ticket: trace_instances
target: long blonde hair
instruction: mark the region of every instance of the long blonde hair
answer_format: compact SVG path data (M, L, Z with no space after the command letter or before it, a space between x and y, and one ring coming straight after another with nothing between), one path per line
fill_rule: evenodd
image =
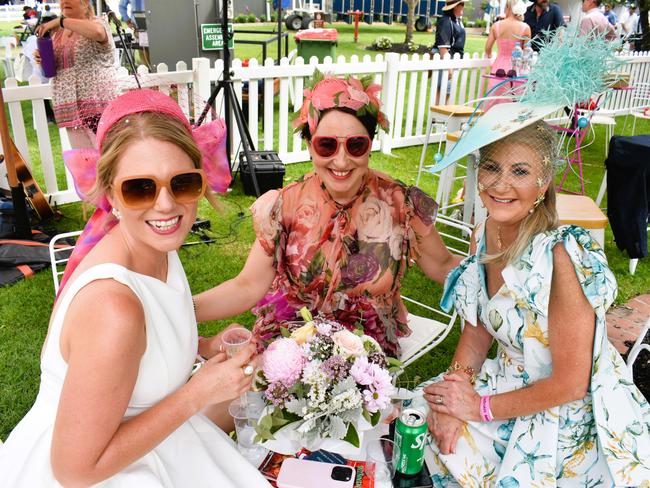
M556 228L559 221L556 206L556 195L553 180L558 159L557 150L557 136L544 121L539 121L524 128L500 140L486 146L480 150L480 160L482 161L494 153L496 148L501 148L505 145L524 145L538 154L543 176L542 186L548 183L548 187L544 194L543 200L532 207L531 211L520 223L516 239L508 248L503 251L493 254L486 254L480 257L482 263L488 263L498 261L511 262L522 254L537 234Z

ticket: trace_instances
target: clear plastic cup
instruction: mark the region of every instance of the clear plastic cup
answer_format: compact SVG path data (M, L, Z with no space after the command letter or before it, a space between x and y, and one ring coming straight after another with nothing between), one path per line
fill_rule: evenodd
M229 406L228 410L234 421L237 440L238 450L250 461L257 466L261 461L268 451L264 447L254 441L256 434L254 427L261 414L261 410L253 407L248 402L242 403L240 399L235 399ZM250 402L254 405L258 405L258 402Z
M392 487L392 480L395 474L395 461L399 456L399 448L392 440L385 438L381 438L369 441L366 451L366 456L367 472L374 479L376 488L387 488Z

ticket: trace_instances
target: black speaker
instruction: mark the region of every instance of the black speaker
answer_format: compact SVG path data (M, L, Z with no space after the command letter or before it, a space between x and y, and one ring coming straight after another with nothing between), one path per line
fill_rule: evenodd
M276 152L268 151L254 151L250 153L251 160L250 164L254 165L254 169L260 192L262 195L269 190L274 189L282 188L285 171L284 165ZM242 151L239 153L240 163L239 167L245 195L255 196L255 192L249 163L246 159L245 153Z

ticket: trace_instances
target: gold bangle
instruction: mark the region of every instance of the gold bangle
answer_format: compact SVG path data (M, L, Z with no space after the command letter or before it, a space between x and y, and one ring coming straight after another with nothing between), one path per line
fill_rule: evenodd
M470 384L474 385L477 379L477 375L474 368L470 366L465 366L461 365L458 361L454 361L454 363L447 368L447 373L454 373L459 371L465 374L469 377Z

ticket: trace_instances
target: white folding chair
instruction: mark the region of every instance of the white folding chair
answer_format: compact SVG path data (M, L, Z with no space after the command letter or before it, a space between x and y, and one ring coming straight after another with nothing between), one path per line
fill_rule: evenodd
M5 78L14 77L15 75L13 65L14 59L12 49L17 47L16 39L12 36L5 36L0 38L0 48L4 48L4 55L3 59L5 74Z
M630 110L626 116L624 127L626 129L628 116L631 115L634 119L633 124L632 135L635 134L637 119L650 120L650 83L635 83Z
M401 350L400 359L402 366L395 376L399 376L405 369L409 365L421 357L442 342L447 336L456 322L457 314L455 309L451 314L403 295L402 299L407 303L407 308L413 311L417 308L425 310L434 318L426 317L410 312L407 317L408 325L411 330L411 335L399 340ZM436 220L436 227L446 245L452 252L466 256L469 252L469 244L472 231L470 227L464 224L439 215Z
M647 334L650 329L650 319L649 317L645 324L645 325L632 348L629 351L626 363L631 373L633 373L633 367L636 360L640 352L643 350L650 352L650 344L643 342Z
M64 245L60 244L63 239L74 238L78 237L82 231L74 231L55 235L51 240L49 244L49 250L55 295L58 293L60 284L60 278L63 274L65 266L69 259L70 251L75 247L72 245L67 245L66 241Z

